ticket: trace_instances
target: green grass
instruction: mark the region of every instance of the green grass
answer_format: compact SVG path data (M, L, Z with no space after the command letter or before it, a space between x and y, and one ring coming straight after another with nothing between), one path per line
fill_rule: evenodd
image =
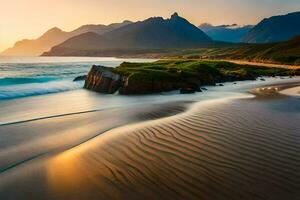
M287 69L245 65L236 64L228 62L222 61L211 61L189 60L161 60L156 62L150 63L130 63L126 62L122 63L119 67L111 69L113 72L130 78L130 80L135 81L158 81L181 82L190 82L194 83L204 82L209 78L222 77L231 75L238 76L242 78L252 76L256 77L261 75L265 76L280 75L291 75L293 72Z

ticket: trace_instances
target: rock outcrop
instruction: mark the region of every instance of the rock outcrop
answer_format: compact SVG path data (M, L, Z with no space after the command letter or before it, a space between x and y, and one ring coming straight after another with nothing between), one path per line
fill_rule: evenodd
M215 85L218 83L230 81L249 80L253 80L255 77L246 74L242 76L232 74L220 76L220 75L213 76L208 74L196 77L193 76L189 77L185 77L185 80L177 80L155 79L150 79L148 74L137 72L132 74L128 76L122 76L116 73L114 73L112 68L108 68L106 67L93 65L89 73L85 78L85 83L84 88L101 93L108 94L112 94L118 92L122 95L136 95L157 93L162 92L166 92L176 90L180 90L180 94L189 94L197 92L202 92L201 88L200 90L201 85ZM77 77L78 79L82 79L84 77ZM183 74L180 76L188 76Z
M202 91L199 85L195 84L185 84L182 88L181 86L180 93L183 94L192 94L196 92L202 92Z
M202 91L201 86L208 85L214 85L223 86L222 82L231 82L247 80L255 80L258 76L290 75L296 73L292 70L280 68L269 68L265 67L241 65L222 61L209 61L177 60L163 61L165 60L151 63L122 63L119 67L113 68L93 65L85 80L85 88L91 90L101 93L110 94L117 92L122 95L135 95L157 93L178 90L183 94L188 94Z
M91 69L86 78L84 88L98 92L108 94L112 94L118 91L122 83L122 77L119 75L112 72L106 68L107 67L93 65Z

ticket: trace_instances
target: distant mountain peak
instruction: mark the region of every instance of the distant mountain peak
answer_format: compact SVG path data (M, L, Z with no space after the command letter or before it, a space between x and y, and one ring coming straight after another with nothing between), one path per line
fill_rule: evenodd
M50 37L53 36L57 35L64 34L64 31L58 28L58 27L54 27L50 29L43 34L40 38Z
M125 20L121 23L133 23L133 22L129 20Z
M176 11L175 13L171 15L171 19L176 19L180 17Z
M52 47L61 43L72 37L88 32L93 32L99 34L107 33L108 32L129 24L133 22L127 21L122 22L124 23L116 23L108 25L100 25L102 24L96 25L92 24L84 25L70 32L66 32L56 27L51 28L38 38L30 40L26 39L21 40L16 42L13 47L7 49L1 53L1 55L18 56L36 56L41 55L44 51L49 51Z
M62 30L61 29L57 27L54 27L50 29L45 33L53 33L58 32L62 32Z
M218 41L231 42L238 43L236 42L241 42L242 38L251 30L253 26L251 25L239 26L241 25L235 24L227 24L214 26L214 25L207 23L203 23L198 27L213 39Z

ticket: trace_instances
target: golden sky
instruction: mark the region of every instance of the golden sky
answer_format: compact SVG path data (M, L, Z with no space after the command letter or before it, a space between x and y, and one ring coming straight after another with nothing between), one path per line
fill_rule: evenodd
M233 23L244 24L255 24L263 18L271 16L300 10L300 0L0 0L0 52L8 47L13 45L15 41L25 38L31 39L40 36L42 33L55 26L67 31L74 29L84 24L108 24L114 22L120 22L126 19L133 21L142 20L152 16L162 16L167 18L175 11L196 25L206 22L214 24L229 24Z

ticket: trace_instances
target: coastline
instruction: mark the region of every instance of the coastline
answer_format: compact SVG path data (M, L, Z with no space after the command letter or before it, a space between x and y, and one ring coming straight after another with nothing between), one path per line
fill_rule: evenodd
M16 2L3 0L4 9L0 32L0 78L0 200L300 200L300 0L273 0L253 1L249 0L177 1L77 1L46 2L33 0ZM169 10L175 10L172 15L168 15Z
M237 92L235 95L213 100L209 98L194 104L185 112L181 110L179 114L155 120L152 107L147 111L143 108L140 113L144 116L138 115L131 119L150 119L150 121L142 121L131 124L126 123L108 130L99 135L76 146L25 163L0 174L0 198L10 197L19 198L50 199L54 196L58 199L142 199L158 199L179 198L197 199L201 197L207 199L252 199L253 195L277 200L284 198L295 199L299 193L300 189L296 183L300 178L295 165L298 161L297 149L300 144L295 139L300 128L298 124L299 116L299 105L292 98L274 99L274 101L258 100L250 94ZM43 128L50 130L50 120L61 130L68 123L72 125L68 131L73 137L83 131L99 130L112 111L100 114L91 114L65 117L61 119L45 119L48 125ZM43 131L42 121L30 122L26 129ZM112 119L124 114L124 119L128 119L133 110L126 112L117 109ZM256 85L260 87L269 87L270 82L248 82L250 88ZM284 85L284 81L294 84L300 80L286 80L276 79L277 85ZM156 110L160 113L165 106L158 104ZM280 110L288 106L297 109L291 112L287 109ZM26 132L25 125L18 128ZM86 120L90 121L85 125L81 123ZM228 83L228 87L238 87ZM57 140L58 135L51 139ZM18 192L13 192L17 186ZM70 140L65 136L65 141Z

